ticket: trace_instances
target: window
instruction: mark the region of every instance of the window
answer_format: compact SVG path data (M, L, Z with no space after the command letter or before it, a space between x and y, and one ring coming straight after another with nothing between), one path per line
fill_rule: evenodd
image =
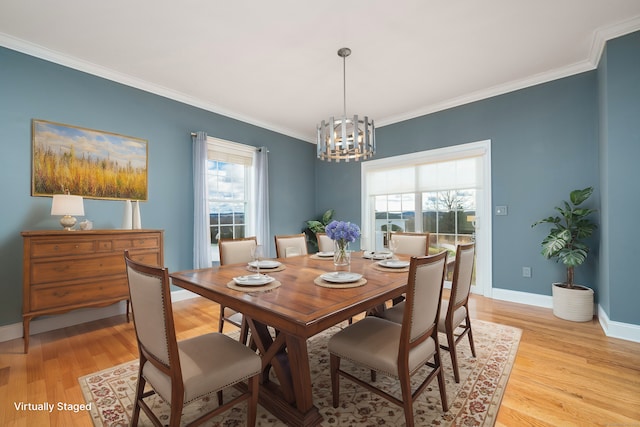
M366 162L362 164L362 231L361 244L364 249L379 250L387 245L388 233L398 231L430 233L430 245L432 252L447 249L454 253L457 244L475 241L477 258L475 283L486 287L475 286L474 291L487 294L490 283L490 148L490 141L474 143ZM484 222L480 228L481 217Z
M252 213L253 209L252 202L256 198L252 197L253 189L251 184L253 180L253 156L255 151L253 147L212 138L208 138L209 145L207 178L208 192L209 215L212 249L211 253L213 261L219 262L219 255L218 242L220 238L239 238L252 235L255 228Z

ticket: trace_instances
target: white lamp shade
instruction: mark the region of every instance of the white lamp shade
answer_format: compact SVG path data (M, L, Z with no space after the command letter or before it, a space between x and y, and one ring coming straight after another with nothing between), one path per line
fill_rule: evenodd
M81 196L69 195L54 195L53 198L51 210L51 215L57 215L61 216L68 215L74 216L72 215L84 216L84 212L83 199Z

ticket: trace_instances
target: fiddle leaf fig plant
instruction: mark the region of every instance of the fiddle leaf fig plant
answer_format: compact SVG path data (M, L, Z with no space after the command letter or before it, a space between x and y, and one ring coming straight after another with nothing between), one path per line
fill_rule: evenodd
M567 267L567 279L566 284L568 288L574 288L574 268L583 264L586 260L589 248L583 241L592 235L597 225L588 218L596 210L580 207L593 193L593 186L580 190L575 190L570 193L570 202L564 201L562 206L553 208L559 213L554 216L550 216L535 223L531 227L544 223L552 224L552 228L542 242L542 249L541 254L548 259L555 258L557 262L561 262Z
M326 227L333 219L334 213L335 215L335 210L329 208L322 216L319 220L310 220L306 221L307 227L303 230L307 236L307 241L311 247L312 250L317 250L318 246L316 238L316 233L320 232L321 233L325 232Z

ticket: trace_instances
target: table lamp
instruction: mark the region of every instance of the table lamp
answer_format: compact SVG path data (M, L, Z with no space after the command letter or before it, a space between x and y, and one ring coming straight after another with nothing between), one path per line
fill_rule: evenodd
M79 196L64 194L54 195L53 196L51 211L51 216L62 216L60 223L65 230L71 231L77 221L73 215L84 216L83 198Z

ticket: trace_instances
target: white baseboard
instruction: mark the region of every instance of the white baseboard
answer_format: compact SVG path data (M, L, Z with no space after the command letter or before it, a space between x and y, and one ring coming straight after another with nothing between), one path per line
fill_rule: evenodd
M640 326L632 324L624 323L610 320L605 312L599 304L593 308L598 317L599 322L603 331L607 337L618 338L635 342L640 342ZM496 288L492 288L492 297L496 299L546 308L553 308L553 301L551 296L541 295Z
M606 336L640 343L640 326L632 324L624 323L610 320L608 316L602 307L598 305L597 313L600 324Z
M511 302L546 308L553 308L552 297L550 296L523 292L497 288L492 288L491 298Z
M79 309L59 315L45 316L34 319L30 324L30 335L37 334L89 322L126 313L126 303L123 301L106 307ZM23 323L15 323L8 325L0 326L0 342L3 342L23 337ZM171 292L171 298L173 302L189 299L198 295L185 290Z
M110 317L125 313L126 309L126 302L121 302L105 307L79 309L58 315L44 316L35 319L30 322L30 335L38 334L79 324ZM23 323L16 323L10 325L0 326L0 342L8 341L14 339L23 337Z

